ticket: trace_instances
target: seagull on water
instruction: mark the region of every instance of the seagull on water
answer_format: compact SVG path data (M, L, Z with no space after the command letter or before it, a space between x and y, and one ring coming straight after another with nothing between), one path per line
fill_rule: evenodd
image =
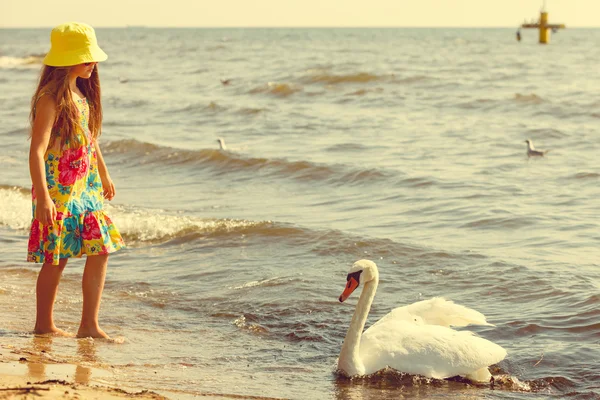
M224 139L220 138L218 138L217 140L218 144L219 142L220 150L225 150L227 149L225 144Z
M550 151L551 150L536 150L534 147L533 142L529 139L528 139L524 142L527 143L527 153L528 157L542 157Z

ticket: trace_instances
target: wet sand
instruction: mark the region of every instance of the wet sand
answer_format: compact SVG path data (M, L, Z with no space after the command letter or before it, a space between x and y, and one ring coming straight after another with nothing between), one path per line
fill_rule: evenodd
M154 392L142 389L124 388L111 384L112 372L77 364L57 363L48 362L41 356L12 348L8 345L3 345L0 349L0 400L9 399L92 399L105 400L129 398L142 399L169 399Z

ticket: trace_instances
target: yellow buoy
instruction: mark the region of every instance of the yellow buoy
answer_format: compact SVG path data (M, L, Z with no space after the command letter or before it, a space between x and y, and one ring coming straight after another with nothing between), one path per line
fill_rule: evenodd
M548 27L547 29L548 21L548 13L544 11L543 10L540 14L539 38L539 43L546 44L549 42L549 37L550 35Z
M564 29L567 27L563 24L548 24L548 14L544 3L544 5L540 13L540 17L538 22L532 22L528 23L526 22L522 24L522 28L535 28L539 30L539 43L544 44L548 44L550 40L550 30Z

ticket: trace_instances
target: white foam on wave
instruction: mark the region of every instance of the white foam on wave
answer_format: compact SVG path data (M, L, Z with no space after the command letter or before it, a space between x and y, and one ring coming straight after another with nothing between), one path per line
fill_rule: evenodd
M21 190L17 188L12 189L6 188L2 188L0 191L0 226L6 226L15 230L26 230L30 228L32 212L31 205L31 197L27 195Z
M118 205L114 206L105 201L105 210L123 235L130 237L135 241L153 241L167 239L187 233L198 232L227 232L270 223L269 221L256 221L228 219L204 219L196 217L183 215L174 215L164 210L146 209ZM0 226L6 226L15 230L28 230L31 223L31 197L23 189L15 188L0 188Z
M2 155L0 157L0 166L1 164L10 165L17 165L21 164L21 160L14 157Z
M164 210L136 209L120 206L113 206L106 204L105 209L122 234L130 237L138 241L153 241L170 238L187 234L201 232L207 233L220 231L227 232L269 223L269 221L256 221L228 219L205 219L191 216L179 215L175 215Z
M233 287L229 288L235 290L260 286L274 286L278 284L282 281L283 278L277 277L272 277L274 278L270 278L258 281L252 281L244 283L244 284Z
M21 57L0 56L0 68L27 68L36 69L40 68L41 64L42 57L35 56Z

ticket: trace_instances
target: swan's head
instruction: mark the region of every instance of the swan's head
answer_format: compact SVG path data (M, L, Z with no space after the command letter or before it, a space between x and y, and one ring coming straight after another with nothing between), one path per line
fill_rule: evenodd
M339 300L341 302L345 301L350 295L361 283L365 283L374 280L378 280L378 270L376 265L373 261L367 260L359 260L352 265L347 276L347 284L342 294L340 295Z
M524 143L528 143L527 144L530 149L533 145L532 141L528 139L524 141L526 142Z

